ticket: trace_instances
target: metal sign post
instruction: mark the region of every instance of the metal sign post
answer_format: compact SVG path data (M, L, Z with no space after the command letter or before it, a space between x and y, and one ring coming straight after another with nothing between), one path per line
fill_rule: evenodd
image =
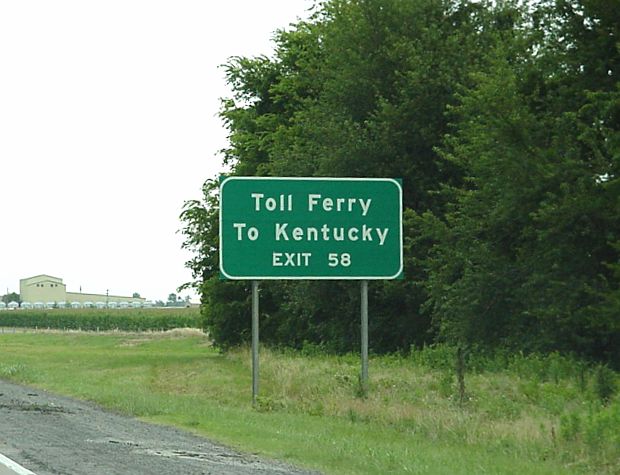
M254 280L252 282L252 400L253 406L256 406L259 389L259 340L259 286L258 281Z
M368 370L368 280L362 280L361 283L361 376L360 380L362 395L366 396L368 392L368 385L369 381Z

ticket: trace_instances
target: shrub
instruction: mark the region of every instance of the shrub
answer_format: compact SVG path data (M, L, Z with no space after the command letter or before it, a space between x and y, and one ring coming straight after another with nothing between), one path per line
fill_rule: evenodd
M616 377L614 372L605 365L598 365L595 370L594 375L594 390L597 397L602 403L607 404L613 397L616 391Z

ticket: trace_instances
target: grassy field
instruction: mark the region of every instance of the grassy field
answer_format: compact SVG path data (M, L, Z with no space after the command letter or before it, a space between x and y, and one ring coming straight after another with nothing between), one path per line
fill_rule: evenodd
M249 350L242 349L224 354L215 351L200 332L176 331L159 334L14 333L0 335L0 377L84 399L154 422L179 426L250 452L255 452L333 474L417 473L422 474L509 474L620 473L620 400L614 390L618 376L609 370L590 368L556 355L544 358L509 357L486 361L471 361L462 401L452 366L453 351L447 348L429 349L404 357L375 357L370 362L371 387L368 397L360 397L358 380L359 362L357 356L334 357L307 352L296 353L261 350L261 397L256 408L251 407L251 378Z

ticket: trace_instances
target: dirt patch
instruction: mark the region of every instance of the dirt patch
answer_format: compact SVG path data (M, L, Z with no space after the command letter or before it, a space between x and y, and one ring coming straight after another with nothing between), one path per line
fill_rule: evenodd
M165 331L156 332L129 333L125 335L132 337L122 341L118 346L125 347L133 347L150 341L165 340L182 339L190 337L197 337L203 340L203 346L211 346L211 342L206 333L198 329L190 328L179 328Z

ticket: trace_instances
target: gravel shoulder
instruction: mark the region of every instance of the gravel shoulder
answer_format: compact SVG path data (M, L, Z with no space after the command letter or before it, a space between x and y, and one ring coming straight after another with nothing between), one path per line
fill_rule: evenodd
M0 452L38 475L89 475L216 474L220 475L239 474L299 475L317 473L301 470L280 462L267 460L251 455L241 453L203 438L174 428L150 424L131 418L105 411L95 405L0 380Z

